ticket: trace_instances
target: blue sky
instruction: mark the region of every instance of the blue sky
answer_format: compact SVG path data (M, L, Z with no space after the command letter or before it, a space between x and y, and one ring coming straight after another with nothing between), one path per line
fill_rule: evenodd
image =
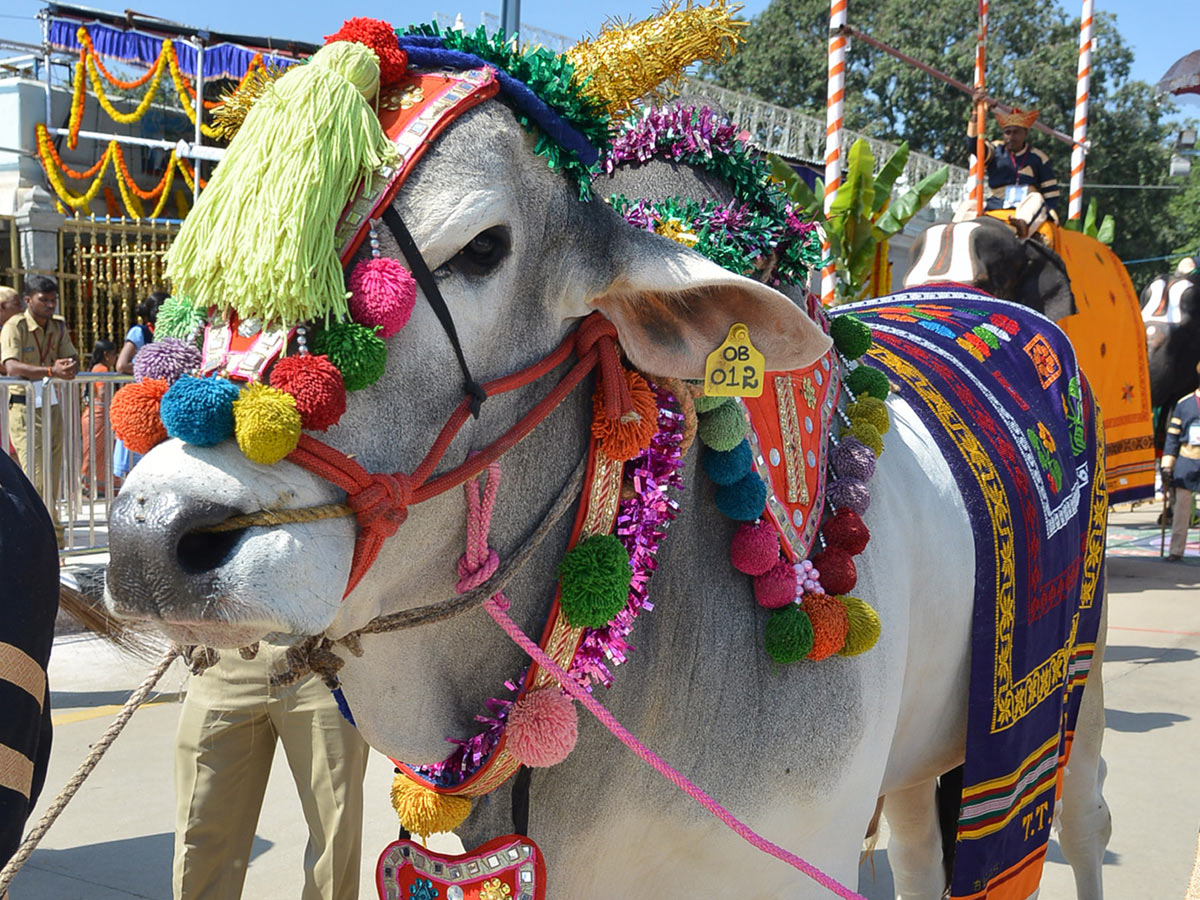
M331 14L329 4L298 0L287 4L287 16L281 16L275 3L248 3L243 0L207 0L199 5L193 0L131 0L138 11L205 28L316 41L339 26L339 14ZM1200 47L1200 32L1194 26L1200 19L1195 0L1095 0L1096 10L1115 13L1123 36L1136 52L1132 77L1155 83L1174 60ZM565 0L523 0L520 18L528 25L571 36L595 33L608 17L645 17L660 8L658 0L601 0L589 4ZM433 10L448 14L460 12L468 23L477 23L483 10L500 13L500 1L456 7L453 0L432 0L432 5L399 4L392 0L356 0L341 7L344 13L382 18L400 26L411 19L426 19ZM0 35L13 39L39 43L39 30L33 17L41 6L39 0L5 0L0 18ZM768 0L746 0L743 15L752 16L766 7ZM86 0L88 5L115 9L124 5L97 0ZM1200 112L1200 97L1194 97L1184 110L1194 115ZM1062 5L1074 14L1079 8L1072 2ZM814 47L814 53L822 53L824 48Z

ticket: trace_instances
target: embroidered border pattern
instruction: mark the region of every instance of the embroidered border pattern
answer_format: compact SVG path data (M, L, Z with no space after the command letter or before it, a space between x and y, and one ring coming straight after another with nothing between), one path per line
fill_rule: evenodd
M787 497L789 503L808 503L810 498L807 485L800 428L796 407L791 376L787 374L777 376L773 379L778 407L787 482Z

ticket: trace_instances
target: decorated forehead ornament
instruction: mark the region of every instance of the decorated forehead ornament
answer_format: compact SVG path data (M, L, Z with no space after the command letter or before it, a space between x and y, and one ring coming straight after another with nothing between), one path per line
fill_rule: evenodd
M155 352L160 364L112 404L113 426L128 445L146 449L169 436L211 446L233 436L251 460L276 462L296 447L301 430L324 430L337 422L345 408L345 393L372 385L385 371L386 340L406 324L418 294L413 276L400 262L381 256L373 227L431 141L456 117L485 99L499 95L524 128L538 135L535 152L578 184L581 200L590 198L590 183L614 122L659 85L676 81L688 65L702 59L720 60L736 46L742 26L724 0L703 7L671 3L652 21L610 27L561 56L542 48L517 48L500 36L416 26L399 35L388 23L366 18L349 19L305 65L266 74L243 86L219 122L231 145L168 253L167 272L175 294ZM371 254L345 272L366 241Z

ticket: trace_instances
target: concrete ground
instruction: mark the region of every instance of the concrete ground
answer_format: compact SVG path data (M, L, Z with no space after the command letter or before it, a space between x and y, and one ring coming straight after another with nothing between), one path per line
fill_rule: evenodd
M1169 563L1150 557L1109 557L1110 633L1104 668L1108 722L1104 748L1109 770L1105 792L1113 814L1113 834L1105 859L1106 896L1120 900L1175 900L1184 896L1193 862L1200 814L1200 723L1200 558L1192 552L1182 563ZM187 680L178 662L162 680L151 702L137 713L14 882L11 900L116 900L169 898L173 827L172 755L179 700ZM151 666L86 635L68 634L57 640L50 672L55 725L54 750L38 817ZM301 860L307 835L296 794L282 754L277 754L256 836L244 897L268 900L300 896ZM377 854L396 835L397 823L388 800L392 769L385 757L373 753L367 776L361 897L375 897L371 874ZM872 900L893 897L885 834L872 860L862 864L858 889ZM1040 897L1052 900L1075 897L1070 873L1056 844L1051 844ZM1147 533L1156 532L1153 510L1114 512L1112 523Z

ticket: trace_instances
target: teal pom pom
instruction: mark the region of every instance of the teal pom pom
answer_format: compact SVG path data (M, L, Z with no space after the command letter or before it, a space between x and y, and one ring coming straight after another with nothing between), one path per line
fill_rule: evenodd
M167 337L186 339L206 322L206 311L183 297L172 296L165 299L159 308L155 321L155 335L160 338Z
M369 327L353 322L340 322L320 330L314 335L312 350L315 354L327 356L342 374L346 391L355 391L368 387L380 378L386 366L387 349L383 340L376 335L377 327Z
M697 434L702 443L713 450L722 451L732 450L746 438L746 422L740 404L728 403L698 417L698 427Z
M233 436L234 428L233 403L240 393L238 386L225 378L182 376L168 390L161 401L160 415L168 435L198 446L214 446Z
M572 627L602 628L621 611L627 603L632 574L628 553L615 535L595 535L582 541L567 553L559 564L560 604L563 612Z
M751 471L736 483L718 488L715 495L715 502L719 510L730 519L741 522L753 522L761 516L766 502L767 490L762 478L755 472Z
M796 662L807 656L813 647L814 631L811 621L805 612L794 603L772 611L766 625L764 641L766 651L776 662L784 664Z
M744 440L730 451L718 451L703 447L702 464L709 478L716 484L722 486L734 484L746 476L751 470L753 463L753 455L748 441Z
M870 396L880 400L886 400L890 391L890 386L886 375L878 369L865 365L860 365L847 376L845 384L856 397Z
M700 395L693 398L695 410L698 414L702 414L710 412L732 401L732 397Z
M848 360L859 359L871 345L872 337L869 328L860 320L849 314L842 314L833 316L831 323L830 334L838 351Z

